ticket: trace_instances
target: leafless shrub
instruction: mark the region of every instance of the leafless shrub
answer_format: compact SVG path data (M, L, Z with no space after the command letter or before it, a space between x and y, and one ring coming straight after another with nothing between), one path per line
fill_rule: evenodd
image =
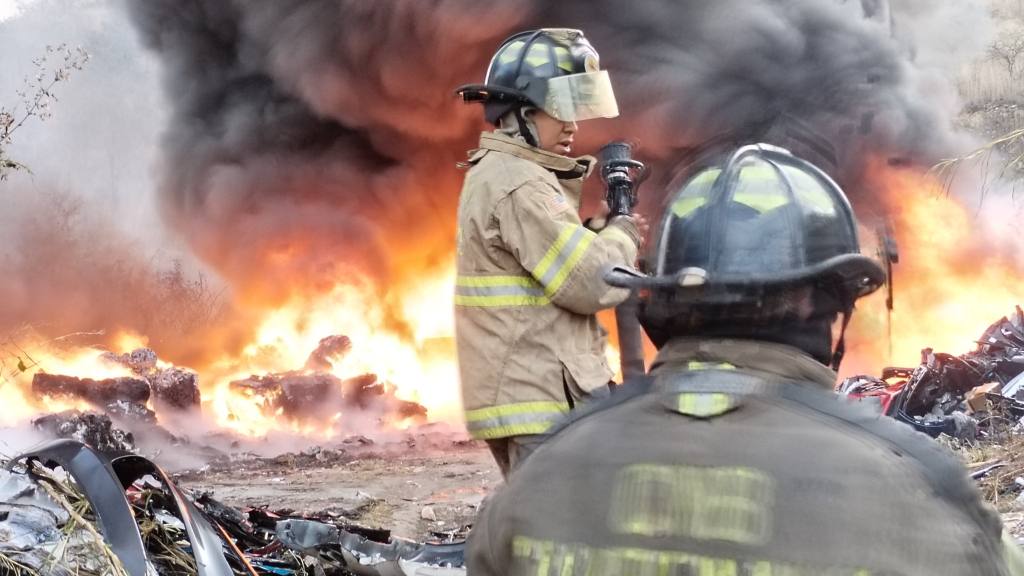
M6 150L13 141L13 135L30 119L47 120L52 114L51 106L58 100L54 91L57 84L68 80L73 72L82 70L90 57L87 51L80 47L71 48L64 44L57 46L47 46L44 55L31 61L35 69L35 75L24 79L22 87L16 91L21 102L10 108L0 105L0 181L5 180L12 170L27 170L26 166L7 156Z
M1024 53L1024 24L1013 22L1002 29L996 39L989 47L988 53L990 58L999 62L1006 70L1011 80L1017 79L1019 75L1019 66L1021 58Z
M167 360L187 360L206 335L221 326L229 308L224 290L201 273L188 270L183 263L152 252L118 233L103 214L95 214L70 194L50 191L36 191L20 209L17 227L9 244L0 247L0 300L6 300L6 306L0 308L0 336L27 324L49 339L76 332L94 334L92 338L78 338L70 344L110 344L120 331L129 331L149 338L150 344Z

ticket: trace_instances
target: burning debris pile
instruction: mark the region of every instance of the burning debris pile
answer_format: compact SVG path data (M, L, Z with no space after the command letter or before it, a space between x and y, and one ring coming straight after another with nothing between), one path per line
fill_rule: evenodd
M179 488L157 464L136 455L124 455L109 461L79 442L60 440L14 459L0 473L0 573L22 576L50 575L181 576L292 575L463 574L463 542L447 541L421 544L391 536L390 531L357 526L336 515L311 518L263 509L238 510L219 503L206 493L194 498Z
M839 386L839 393L865 401L878 402L881 412L904 422L933 437L943 434L970 442L977 440L1001 441L1012 435L1024 435L1024 311L1018 306L1014 314L991 325L981 337L976 350L959 356L936 352L929 348L922 351L922 364L915 368L888 367L882 371L881 377L857 376L846 379Z
M31 394L38 399L62 400L85 405L87 411L73 410L43 416L33 421L35 428L61 438L73 438L87 443L105 452L122 452L135 450L133 434L111 427L116 424L130 430L144 427L162 431L169 440L174 437L158 427L158 412L166 417L173 415L200 411L201 395L197 373L178 368L162 366L155 352L147 348L140 348L125 354L106 352L99 355L98 361L105 369L123 369L127 375L100 379L84 378L41 371L32 376Z
M136 449L136 436L154 436L161 441L175 444L188 441L177 437L163 427L203 413L204 399L199 377L195 372L163 363L152 349L140 348L125 354L99 353L95 363L106 372L114 371L121 375L104 378L92 378L41 371L33 374L30 395L47 408L54 402L61 406L71 405L77 408L44 415L33 421L35 428L55 437L79 440L109 454L130 452ZM238 417L231 411L237 401L256 407L260 418L292 422L297 427L308 424L332 431L343 415L352 415L356 412L369 414L380 423L425 423L427 409L420 404L398 398L394 387L370 373L344 379L337 375L336 365L352 350L351 340L345 336L330 336L322 339L301 370L255 374L225 384L229 393L226 409L229 419Z
M366 374L344 380L331 373L335 363L351 351L351 340L345 336L330 336L321 340L318 347L310 355L303 370L269 374L262 376L253 375L230 383L231 389L247 397L255 399L266 415L282 415L296 420L317 422L337 417L345 408L356 408L360 410L376 409L399 420L411 419L420 423L425 421L427 411L422 405L398 399L390 389L373 374Z

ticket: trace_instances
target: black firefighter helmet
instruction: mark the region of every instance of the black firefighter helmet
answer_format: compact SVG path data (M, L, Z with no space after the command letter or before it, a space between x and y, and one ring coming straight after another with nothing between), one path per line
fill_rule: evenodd
M461 86L457 91L467 103L484 103L486 119L495 126L506 113L528 106L540 109L558 120L570 122L603 117L610 118L618 116L618 108L607 71L601 70L597 52L580 30L547 28L518 33L505 41L492 58L484 83Z
M784 149L764 144L753 144L706 157L689 166L674 183L647 263L651 275L641 276L621 271L611 273L607 280L614 285L640 288L640 317L645 329L659 347L669 337L696 334L737 336L766 334L796 320L818 317L821 331L828 331L828 352L813 355L836 368L842 355L842 340L831 350L831 319L844 314L844 329L855 301L884 285L885 273L879 264L861 253L852 207L838 185L821 170Z

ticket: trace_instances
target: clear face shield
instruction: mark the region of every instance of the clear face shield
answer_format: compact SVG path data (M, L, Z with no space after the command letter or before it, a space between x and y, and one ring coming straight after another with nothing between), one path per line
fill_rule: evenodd
M615 118L620 114L608 71L598 71L550 78L547 82L547 92L542 109L551 116L563 122L574 122L598 118Z

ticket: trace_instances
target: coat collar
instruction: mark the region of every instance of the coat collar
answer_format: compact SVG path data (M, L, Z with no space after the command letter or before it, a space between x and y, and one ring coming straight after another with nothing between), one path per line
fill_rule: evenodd
M568 157L556 154L531 146L519 139L497 131L495 132L485 132L481 135L479 148L469 152L470 160L478 159L486 151L494 151L506 153L535 163L554 173L559 179L575 179L588 177L596 165L596 159L591 156L584 156L577 158Z
M693 362L730 364L737 369L763 373L791 380L807 381L830 390L835 389L836 373L799 349L781 344L750 340L677 338L670 341L659 351L651 370L652 375L662 371L685 369Z

